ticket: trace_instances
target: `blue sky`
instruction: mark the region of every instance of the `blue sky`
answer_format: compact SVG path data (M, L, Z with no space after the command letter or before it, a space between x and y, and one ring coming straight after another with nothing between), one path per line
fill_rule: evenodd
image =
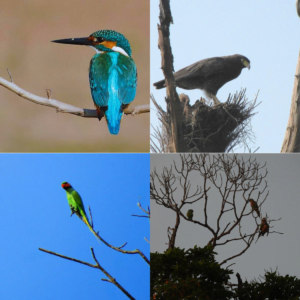
M69 181L82 197L86 210L91 206L95 230L108 242L118 247L127 242L126 250L141 249L149 259L149 244L143 238L150 239L149 230L149 221L145 218L132 217L131 214L142 214L137 205L138 199L146 208L149 203L149 177L150 159L149 154L114 154L1 154L0 159L1 172L0 177L1 201L0 206L2 214L0 221L1 234L0 281L0 299L12 300L21 299L129 299L112 284L100 280L106 277L101 271L38 251L39 247L94 264L90 248L93 247L99 263L136 299L146 299L149 294L149 267L140 256L119 253L98 242L94 236L79 218L74 214L70 219L70 209L68 205L65 192L61 187L61 182Z
M174 23L171 27L171 43L174 59L174 70L178 70L204 58L237 54L241 54L249 58L251 62L251 70L244 69L238 78L228 83L220 89L217 95L221 102L225 101L230 93L234 93L242 88L247 88L246 94L249 100L253 99L259 90L258 102L263 101L255 110L259 113L253 117L252 128L256 136L255 144L249 144L253 151L260 146L258 152L271 153L276 153L280 152L288 120L296 66L300 44L300 20L297 15L294 1L267 0L263 1L255 0L250 2L236 0L218 1L200 1L187 0L183 1L171 1L171 7ZM160 105L165 109L165 89L157 90L152 86L154 82L163 79L160 51L157 46L158 37L157 28L159 11L158 0L151 0L151 91ZM189 91L177 89L178 93L185 93L189 95L192 103L205 94L200 90ZM151 124L157 126L158 122L154 108L152 105L151 116ZM243 148L238 148L235 152L244 152Z

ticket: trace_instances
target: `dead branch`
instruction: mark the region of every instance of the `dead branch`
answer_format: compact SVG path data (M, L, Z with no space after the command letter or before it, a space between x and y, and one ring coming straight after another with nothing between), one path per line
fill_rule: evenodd
M173 65L173 56L169 38L170 34L169 28L171 23L173 23L173 19L171 13L170 4L170 0L160 0L159 9L160 7L160 13L159 17L160 23L158 26L158 36L159 34L158 46L161 52L161 67L165 78L166 84L166 92L168 101L170 105L170 109L169 113L171 117L171 122L172 136L171 143L174 149L174 152L187 152L184 140L182 129L182 117L180 101L177 93L175 87L175 83L173 73L174 70Z
M299 51L298 61L297 61L295 77L294 78L294 84L291 103L290 113L286 130L281 150L281 153L300 152L300 132L299 128L300 124L300 78L300 53Z
M94 231L97 238L101 241L107 246L114 250L115 250L124 254L139 254L150 266L150 262L149 259L145 256L143 252L138 249L134 250L125 250L121 249L124 248L127 244L127 242L118 247L116 247L110 244L103 239L99 234L100 233L95 231L92 223L90 224ZM91 211L89 206L89 209L90 217L92 217ZM84 223L84 224L86 223L82 220Z
M93 248L91 246L91 250L93 258L96 263L95 265L89 263L73 258L56 253L42 248L38 248L39 250L47 253L53 255L69 260L88 266L92 268L95 268L100 270L110 279L108 280L103 278L102 281L106 281L111 283L115 285L130 299L135 300L120 284L116 281L116 279L111 276L99 263L95 255Z
M95 109L88 109L78 108L74 106L67 104L51 98L49 96L46 98L35 95L21 88L14 83L13 82L11 74L9 73L11 78L11 82L8 81L0 77L0 85L1 85L19 96L25 99L40 105L47 106L55 108L57 112L73 114L81 117L92 118L98 118L97 113ZM124 114L129 115L135 115L145 113L150 113L150 105L140 105L133 107L129 107L124 110Z
M150 220L150 208L148 205L147 209L144 209L141 204L140 202L140 198L139 201L137 204L138 206L146 215L136 215L132 214L132 216L141 217L149 218Z
M150 262L149 259L145 256L143 252L138 249L134 250L123 250L122 248L126 246L127 244L127 242L126 242L122 245L118 247L116 247L112 245L107 242L100 236L98 232L96 233L99 239L100 240L107 246L115 250L124 254L139 254L150 266Z

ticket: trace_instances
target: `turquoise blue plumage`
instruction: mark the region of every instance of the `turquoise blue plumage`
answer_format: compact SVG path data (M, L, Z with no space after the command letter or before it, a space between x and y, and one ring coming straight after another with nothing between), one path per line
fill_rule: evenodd
M136 67L133 59L118 52L109 52L101 54L96 54L92 59L90 65L90 70L89 74L91 91L92 97L96 107L101 109L104 113L106 118L109 130L111 134L118 134L123 113L123 109L133 101L136 93Z
M53 41L59 43L86 45L95 49L97 53L93 57L90 63L89 75L91 92L93 100L97 110L99 120L105 116L110 133L115 135L119 133L120 125L123 114L123 110L134 100L136 92L137 82L137 70L134 61L131 57L131 48L129 43L125 36L113 30L102 30L92 33L88 38L78 38L59 40Z

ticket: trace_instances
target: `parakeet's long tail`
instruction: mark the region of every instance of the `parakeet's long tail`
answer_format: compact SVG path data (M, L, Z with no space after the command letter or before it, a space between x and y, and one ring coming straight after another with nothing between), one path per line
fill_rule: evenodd
M91 232L95 235L99 242L100 242L99 239L98 235L97 235L91 226L89 222L84 215L82 218L83 222L87 225Z

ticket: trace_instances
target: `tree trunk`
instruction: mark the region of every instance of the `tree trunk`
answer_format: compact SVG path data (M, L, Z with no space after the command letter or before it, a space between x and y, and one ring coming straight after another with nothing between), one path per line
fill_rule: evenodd
M298 60L297 64L293 91L291 105L290 114L282 147L281 151L282 153L295 152L300 152L300 51L299 53Z
M165 77L166 83L166 87L167 99L169 100L170 106L171 123L172 135L171 145L172 152L180 153L181 152L187 152L187 149L184 140L182 128L182 115L180 101L177 93L175 87L175 83L173 73L173 58L171 46L169 37L170 33L169 29L170 23L173 23L170 7L170 0L160 0L160 15L159 17L160 21L160 25L158 25L158 31L159 37L158 46L161 52L161 56L162 60L161 64L163 72Z

